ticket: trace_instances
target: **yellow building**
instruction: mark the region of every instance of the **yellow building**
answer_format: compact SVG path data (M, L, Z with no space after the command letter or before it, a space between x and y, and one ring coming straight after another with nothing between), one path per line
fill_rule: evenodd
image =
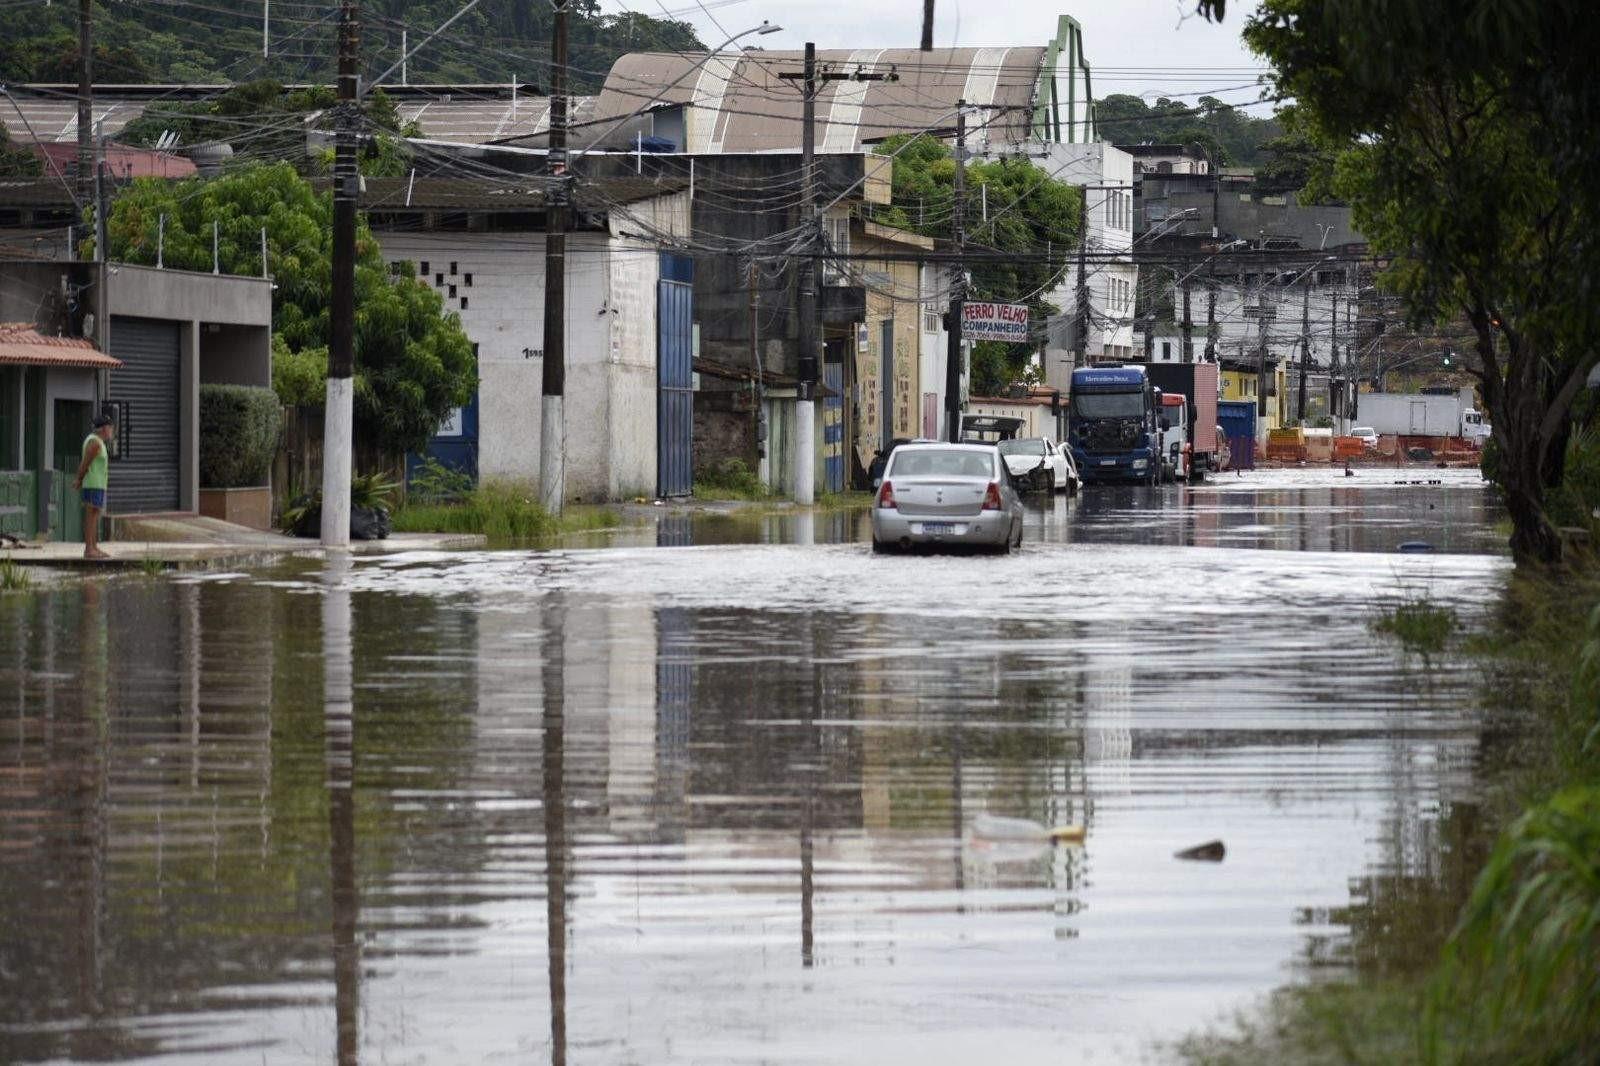
M1221 370L1222 401L1258 401L1258 373L1255 365L1224 359ZM1280 360L1270 368L1268 382L1267 426L1269 430L1285 426L1289 423L1287 373L1284 363Z
M921 331L924 327L920 264L902 259L870 259L874 253L906 254L933 251L934 240L894 227L860 219L850 222L848 252L857 258L851 262L852 282L865 287L865 319L858 326L851 359L845 360L851 376L844 389L848 398L843 438L853 443L854 469L863 475L878 450L895 438L915 438L921 435L923 385L920 378Z

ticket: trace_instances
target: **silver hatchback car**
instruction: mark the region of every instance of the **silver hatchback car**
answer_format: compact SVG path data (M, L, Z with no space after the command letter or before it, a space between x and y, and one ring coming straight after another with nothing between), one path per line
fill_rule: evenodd
M928 443L901 445L890 458L872 510L873 550L879 552L916 545L981 546L1004 552L1021 545L1024 521L1024 507L1006 464L993 445Z

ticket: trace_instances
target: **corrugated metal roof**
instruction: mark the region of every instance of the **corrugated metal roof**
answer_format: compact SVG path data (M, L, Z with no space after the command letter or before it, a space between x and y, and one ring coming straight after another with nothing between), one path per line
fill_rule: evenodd
M899 133L954 127L957 101L963 100L980 111L967 119L974 150L1026 141L1046 50L1041 47L943 49L927 53L914 49L823 50L817 53L819 70L836 74L894 74L895 81L827 80L820 83L816 105L818 153L860 153L870 142ZM684 107L684 151L692 154L799 150L802 137L802 99L798 82L779 76L802 70L802 51L748 51L720 54L714 59L674 53L631 53L617 59L594 106L595 122L615 121L640 109L659 92L663 102Z
M42 336L31 323L0 323L0 364L11 365L73 367L95 369L115 369L123 366L122 362L97 350L91 341L84 338Z
M504 138L542 134L548 129L549 98L518 93L514 98L506 86L448 86L432 90L418 86L392 91L402 120L419 124L424 137L468 143L484 143ZM75 142L77 134L77 102L59 87L41 87L36 93L14 85L10 100L0 99L0 119L14 141ZM97 92L92 111L104 135L114 137L148 108L214 97L227 88L207 86L188 89L173 86L164 98L130 88ZM573 97L568 120L576 126L590 120L595 97Z

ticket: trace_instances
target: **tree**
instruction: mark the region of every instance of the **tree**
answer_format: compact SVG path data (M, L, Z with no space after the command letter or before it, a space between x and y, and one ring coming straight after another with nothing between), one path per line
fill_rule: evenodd
M1262 147L1282 131L1276 118L1257 118L1215 97L1202 96L1193 104L1164 97L1149 105L1140 97L1128 94L1111 94L1096 102L1096 125L1102 137L1119 144L1154 143L1179 144L1200 150L1216 165L1259 165L1267 159Z
M42 174L42 164L34 154L26 149L14 146L4 124L0 122L0 177L8 178L21 177L34 177Z
M1267 0L1244 29L1247 42L1274 64L1277 92L1296 99L1310 136L1342 149L1334 173L1334 189L1352 203L1356 223L1376 248L1396 257L1382 282L1403 296L1414 322L1436 322L1460 312L1475 331L1475 367L1500 453L1496 471L1513 524L1511 547L1518 562L1553 562L1561 557L1561 541L1544 508L1547 491L1561 481L1571 405L1600 356L1593 343L1600 315L1591 285L1600 272L1600 245L1595 224L1600 201L1599 149L1592 134L1600 96L1591 68L1600 33L1588 4L1575 0L1483 0L1467 5L1449 0Z
M221 267L232 274L261 274L260 231L266 228L270 271L275 281L273 325L277 349L292 359L292 378L320 365L315 392L320 395L328 342L332 236L331 193L318 193L286 163L252 165L213 180L139 180L115 201L108 224L112 256L133 263L154 263L160 216L166 215L164 261L172 269L211 270L212 222L218 222ZM440 295L406 271L391 275L365 222L358 230L355 407L356 437L392 453L420 449L453 408L469 402L477 380L474 353L455 313L445 313ZM305 400L302 380L285 400Z
M992 256L972 262L972 297L1030 304L1034 321L1041 323L1059 310L1042 297L1053 288L1076 246L1082 214L1081 190L1051 178L1025 158L968 164L966 176L968 206L965 229L968 248L983 252L1015 253L1015 257ZM875 220L939 239L950 239L955 168L953 153L947 145L934 137L901 135L887 139L877 151L893 155L891 203L875 210ZM978 342L972 353L973 392L995 394L1019 379L1040 345ZM986 188L990 219L985 221L979 209ZM1048 263L1041 253L1053 246L1059 254Z

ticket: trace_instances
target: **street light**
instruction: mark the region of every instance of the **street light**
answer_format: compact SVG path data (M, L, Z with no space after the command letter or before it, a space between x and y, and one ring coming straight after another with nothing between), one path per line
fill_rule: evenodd
M751 35L769 35L780 31L784 28L764 20L760 25L734 34L711 50L701 59L664 86L652 97L633 111L620 117L590 143L589 148L575 154L580 158L601 144L613 132L624 123L645 113L681 82L706 64L720 56L723 49L741 38Z

